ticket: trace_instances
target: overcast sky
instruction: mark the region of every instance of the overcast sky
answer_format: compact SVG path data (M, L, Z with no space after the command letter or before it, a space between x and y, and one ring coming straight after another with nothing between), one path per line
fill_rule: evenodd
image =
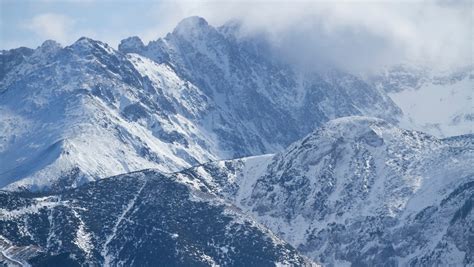
M163 36L172 29L183 18L194 15L203 16L212 25L218 26L230 19L235 18L242 20L245 32L250 34L265 32L276 46L289 58L303 62L318 58L320 62L326 62L336 64L374 66L409 61L413 61L444 66L459 66L471 63L474 50L473 38L474 34L473 25L474 10L471 1L288 1L206 1L86 0L1 0L0 49L7 49L23 46L35 48L47 39L53 39L66 46L83 35L106 42L115 47L124 38L135 35L141 37L145 43Z

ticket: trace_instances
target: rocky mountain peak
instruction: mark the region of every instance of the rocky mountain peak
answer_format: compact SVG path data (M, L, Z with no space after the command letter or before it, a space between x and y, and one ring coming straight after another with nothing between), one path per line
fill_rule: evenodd
M54 55L63 48L62 47L58 42L57 42L53 40L47 40L42 43L43 44L36 49L35 49L32 56L36 61L41 60L46 60L50 57Z
M132 36L121 41L118 47L119 51L126 53L136 53L144 49L146 47L145 46L141 39L137 36Z
M173 35L175 35L186 38L191 38L205 34L210 31L214 29L213 27L209 25L207 21L204 18L196 16L194 16L186 18L179 22L173 31Z
M42 43L42 45L38 48L44 51L51 51L61 49L62 47L59 43L53 40L47 40Z
M92 51L96 51L100 50L108 54L114 54L115 52L116 51L107 44L97 40L95 40L91 38L85 37L81 37L75 42L71 45L65 48L68 48L77 53L84 56L85 55L92 52Z

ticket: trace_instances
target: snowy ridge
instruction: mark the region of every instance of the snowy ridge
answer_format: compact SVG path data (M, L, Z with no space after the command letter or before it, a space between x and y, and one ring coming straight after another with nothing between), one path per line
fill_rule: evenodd
M266 157L207 164L185 172L190 177L200 179L207 184L223 184L214 191L234 202L306 255L323 264L340 264L346 262L371 265L389 261L394 264L448 264L463 265L472 262L474 254L461 233L467 233L472 225L471 203L473 194L474 174L469 166L473 165L474 150L461 144L473 141L471 136L459 137L467 141L444 141L420 132L404 130L382 120L364 117L349 117L334 120L273 157ZM256 161L264 171L242 175L246 164L253 165L251 161ZM415 228L418 232L416 237L407 237Z
M48 60L55 63L44 62L36 58L45 48L41 47L22 65L17 66L23 73L21 77L14 71L4 79L15 76L18 81L7 87L0 100L0 107L3 112L0 118L0 123L3 127L0 160L4 163L0 167L1 186L13 189L19 188L41 190L50 187L76 186L90 180L146 168L155 168L168 172L213 159L213 154L194 124L186 118L176 112L159 110L160 99L156 99L155 92L147 92L146 87L153 88L149 78L140 76L126 57L116 52L105 44L84 38L64 49L58 48L53 51L48 50ZM167 84L158 84L170 91L175 89L168 83L176 83L178 78L169 74L171 70L162 69L162 74ZM56 73L56 78L47 81L43 78L44 73ZM21 81L28 81L32 90L22 90ZM111 68L109 61L119 61L118 69ZM84 55L93 54L92 59L83 60ZM37 86L42 89L32 92ZM180 81L182 85L187 83Z
M40 249L34 254L25 255L21 259L32 265L45 265L58 264L70 266L79 264L94 265L131 265L135 266L152 265L207 265L243 266L251 264L277 266L319 266L301 256L293 248L266 228L243 213L235 206L206 189L203 183L199 189L191 186L171 175L164 175L154 170L147 170L104 179L70 190L40 198L30 196L23 193L7 192L0 193L0 202L11 212L22 206L29 207L33 203L40 205L52 198L61 199L61 206L43 206L33 212L9 216L7 212L0 214L0 232L18 246L36 246ZM42 234L49 229L49 235Z
M471 134L442 140L420 132L401 129L381 119L362 117L347 117L331 121L280 153L230 160L212 162L164 176L154 169L100 180L60 194L62 204L50 206L38 204L54 202L56 195L32 199L17 193L3 193L3 197L11 198L6 203L24 203L5 210L0 218L0 232L20 245L32 245L40 237L34 232L46 226L34 227L25 223L25 216L49 216L50 232L47 236L48 259L54 259L61 244L74 244L74 249L67 249L80 262L109 262L113 264L145 264L156 250L144 249L150 253L138 258L123 254L130 242L140 247L160 247L167 242L184 245L178 251L206 264L230 264L243 255L224 239L206 248L190 241L185 225L212 225L213 231L226 230L204 234L203 239L222 237L228 238L247 237L244 230L250 227L264 234L277 247L289 243L301 253L324 265L355 264L376 265L388 262L395 265L470 265L473 261L474 251L465 237L471 233L473 219L472 206L474 191L474 174L469 166L473 165L474 153ZM68 235L58 235L58 222L68 213L77 218L70 230L74 237L69 241L62 240ZM89 248L77 240L77 234L82 228L89 241L84 244L105 244ZM275 263L291 264L295 259L287 250ZM21 243L16 228L24 229L19 232L32 238L26 243ZM142 230L147 236L122 234ZM221 216L231 216L231 220L223 226ZM95 227L97 219L104 220L99 228ZM1 228L14 223L15 228ZM169 244L157 251L167 251ZM252 242L260 239L252 234ZM150 209L160 211L150 213ZM60 211L60 206L67 209ZM90 220L92 214L94 225Z

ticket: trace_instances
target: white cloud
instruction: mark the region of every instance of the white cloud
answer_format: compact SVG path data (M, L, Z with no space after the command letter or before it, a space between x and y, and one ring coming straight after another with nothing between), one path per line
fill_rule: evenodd
M146 42L172 30L173 26L181 19L188 16L197 15L204 17L212 24L218 26L233 18L240 19L243 23L247 33L265 32L283 55L290 59L309 64L334 64L344 67L358 69L409 61L443 67L472 64L473 36L473 10L471 1L347 1L263 1L191 1L165 2L158 11L161 19L156 27L149 28L143 36Z
M66 16L61 14L49 13L43 13L45 14L40 14L34 17L30 20L24 25L25 27L33 32L40 37L44 39L52 39L58 41L62 43L67 43L71 41L71 35L75 22L74 20Z
M230 1L194 1L190 0L176 1L155 1L148 3L123 1L123 5L130 5L130 9L118 8L116 12L101 19L111 22L115 15L124 19L133 26L139 25L142 30L136 31L137 27L115 26L112 22L93 26L93 31L83 28L88 24L81 20L82 16L69 17L59 13L42 13L28 20L25 27L43 39L54 39L64 44L68 44L83 36L99 39L116 47L120 39L133 35L138 35L146 42L162 37L173 29L182 18L197 15L206 18L212 25L219 26L231 19L238 19L242 21L245 34L265 33L280 55L308 67L332 64L347 68L356 69L377 68L381 65L410 61L443 67L458 66L472 63L472 55L474 51L473 24L474 11L471 1L359 1L341 0L333 2L327 1L236 0ZM91 0L88 4L89 8L107 8L107 12L113 12L116 4L112 2L102 6ZM126 12L138 6L141 12Z

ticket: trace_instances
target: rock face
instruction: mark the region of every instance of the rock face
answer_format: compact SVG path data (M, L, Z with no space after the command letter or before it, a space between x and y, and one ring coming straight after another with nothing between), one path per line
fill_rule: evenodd
M71 190L60 193L39 196L18 193L4 192L0 193L0 231L4 244L0 247L12 262L27 263L36 266L118 266L251 266L278 266L282 265L303 266L316 265L299 255L294 248L275 236L268 230L245 215L236 207L214 194L202 184L181 180L149 170L105 179ZM28 253L14 253L21 249L30 248Z
M333 71L322 74L298 72L268 53L269 46L262 38L237 38L238 27L235 23L214 28L201 18L193 17L183 20L168 36L145 45L135 36L121 42L119 52L99 41L83 38L64 48L53 41L47 41L35 50L21 49L2 52L2 78L0 82L0 141L0 187L9 189L46 190L76 186L88 181L147 168L155 168L165 172L172 172L212 160L276 152L302 137L327 120L347 115L369 115L395 121L400 111L384 92L349 74Z
M474 172L471 167L474 163L473 136L469 135L443 140L419 132L400 129L382 120L362 117L350 117L330 121L322 127L275 156L266 156L212 163L188 170L179 174L201 180L218 193L250 213L260 222L282 237L304 254L325 265L339 265L347 263L366 266L381 265L470 265L474 263L473 228L474 216L472 210L472 203L474 196Z

